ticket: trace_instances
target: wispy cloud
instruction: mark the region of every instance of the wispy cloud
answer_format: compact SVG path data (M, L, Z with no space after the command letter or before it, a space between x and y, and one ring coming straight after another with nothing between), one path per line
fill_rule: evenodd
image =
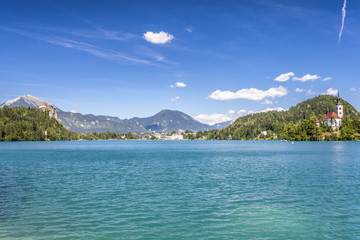
M193 26L188 26L190 27L185 28L185 32L186 31L190 33L192 33L193 28L191 27Z
M296 88L295 91L300 93L306 90L304 89Z
M229 91L225 91L217 90L212 93L207 97L211 99L223 101L226 100L245 99L257 101L263 100L265 98L272 98L281 97L287 95L288 93L287 89L281 86L280 86L276 88L271 88L267 90L262 90L255 88L245 89L241 89L235 92Z
M157 65L149 60L135 57L116 51L108 49L98 47L94 45L79 41L77 41L67 38L52 36L47 36L20 29L11 28L0 26L0 29L10 32L25 36L30 38L46 42L51 44L73 49L85 52L89 54L100 58L112 60L122 62L130 62L138 64L153 65Z
M67 35L77 36L82 38L97 39L111 40L124 41L130 40L136 38L140 38L140 37L134 34L130 33L125 33L121 31L115 30L111 30L105 29L99 25L98 24L90 23L90 25L94 28L90 29L85 29L63 28L57 28L49 27L34 25L28 25L24 26L25 28L33 30L43 31L55 33L59 33Z
M360 88L357 88L353 87L349 89L350 91L357 95L359 95L360 93Z
M267 99L265 99L264 102L260 103L263 104L268 105L272 105L273 103L273 102Z
M346 14L346 8L347 0L344 0L343 6L342 9L342 21L341 28L339 34L338 45L340 44L343 31L344 27L344 25Z
M307 96L316 95L315 91L314 93L311 89L309 89L306 94Z
M106 59L118 61L126 61L134 63L143 64L152 64L152 62L148 60L132 57L122 53L115 51L107 49L97 47L93 45L69 39L63 38L52 38L54 39L49 39L47 42L52 44L74 49L81 51L86 52L94 56L95 56Z
M320 81L328 81L334 79L331 77L327 77L325 78L324 78Z
M173 102L177 101L181 98L178 96L171 98L170 100Z

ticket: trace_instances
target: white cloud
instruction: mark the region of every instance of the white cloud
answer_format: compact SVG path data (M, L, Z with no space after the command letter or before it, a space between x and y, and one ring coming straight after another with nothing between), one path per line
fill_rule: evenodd
M174 36L170 34L163 31L156 33L149 31L143 35L143 37L145 40L154 44L163 44L171 42L174 38Z
M295 91L300 93L304 91L305 89L296 88Z
M76 110L71 110L71 113L80 113Z
M229 115L231 115L235 114L235 110L230 110L226 113Z
M268 108L264 110L259 111L262 112L276 111L279 112L283 111L287 111L287 110L281 107L278 107L274 108Z
M334 79L332 77L329 77L322 79L322 81L328 81Z
M273 103L273 102L267 99L265 99L265 101L260 104L272 105Z
M287 111L286 109L279 107L275 107L277 108L267 108L263 110L258 111L252 110L250 110L246 113L248 114L252 114L265 112L274 111L280 112L281 111Z
M171 88L175 88L175 87L179 88L183 88L187 86L188 85L182 82L177 82L173 85L170 85Z
M248 112L244 109L242 109L238 111L237 114L241 116L246 114Z
M261 110L260 112L264 112L275 111L279 112L283 111L287 111L287 110L281 107L278 107L274 108L266 108L265 110Z
M185 32L186 31L190 33L192 33L192 26L188 26L190 27L185 28Z
M321 94L323 95L337 95L338 94L338 90L333 88L330 88L326 90L327 91Z
M231 121L232 119L232 118L225 114L221 114L216 113L212 114L208 114L210 115L204 114L200 114L194 118L201 123L203 123L207 124L212 125L223 122L227 121Z
M288 81L292 76L293 78L294 74L293 72L288 72L290 73L285 73L280 75L274 79L274 81L283 82Z
M356 88L350 88L350 91L355 92L356 90Z
M314 92L310 89L309 89L306 94L306 95L311 96L309 95L314 95L317 93Z
M177 96L176 97L169 99L174 102L179 100L180 98L181 97Z
M249 114L253 114L257 113L273 111L286 111L286 109L279 107L275 108L267 108L263 110L258 111L254 110L251 110L247 111L244 109L239 110L236 115L234 110L230 110L225 114L216 113L212 114L200 114L193 118L202 123L208 124L212 126L213 125L227 121L231 121L234 122L238 117L242 117Z
M246 111L247 110L242 109L237 112L237 115L235 110L230 110L225 114L218 113L210 114L199 114L198 116L194 117L199 122L211 125L228 121L233 121L240 116L241 116L245 115Z
M320 78L321 77L317 75L313 75L307 74L302 77L301 78L297 77L293 77L293 80L298 81L304 82L309 81L314 81Z
M177 87L183 88L187 86L185 83L181 82L176 82L175 85Z
M276 88L271 88L265 91L264 90L260 90L256 88L244 89L239 90L235 92L217 90L212 93L208 96L210 99L223 101L226 100L245 99L257 101L263 100L265 98L270 98L281 97L287 95L288 92L286 88L280 86Z

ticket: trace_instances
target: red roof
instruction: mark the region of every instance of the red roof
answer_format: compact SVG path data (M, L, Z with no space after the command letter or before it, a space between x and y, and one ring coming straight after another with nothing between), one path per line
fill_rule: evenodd
M325 118L327 119L331 119L332 115L335 119L340 119L340 118L336 113L332 112L327 112L329 113L325 114Z
M316 120L316 123L320 123L320 121L318 120Z
M51 106L48 106L44 104L40 104L39 107L51 108Z
M321 136L327 137L332 136L332 133L326 132L321 134L323 135Z

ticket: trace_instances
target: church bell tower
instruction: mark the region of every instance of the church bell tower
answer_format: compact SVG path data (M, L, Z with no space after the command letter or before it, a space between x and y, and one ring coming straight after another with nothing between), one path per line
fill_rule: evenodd
M338 96L336 105L335 109L335 113L342 119L344 115L344 108L342 104L340 98L339 93L338 91Z

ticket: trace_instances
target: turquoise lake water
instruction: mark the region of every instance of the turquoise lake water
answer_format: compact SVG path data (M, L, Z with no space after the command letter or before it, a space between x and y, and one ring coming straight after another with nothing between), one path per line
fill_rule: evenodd
M259 141L171 141L167 142L153 141L79 141L75 142L44 142L0 143L0 239L7 239L360 239L360 142L299 142Z

